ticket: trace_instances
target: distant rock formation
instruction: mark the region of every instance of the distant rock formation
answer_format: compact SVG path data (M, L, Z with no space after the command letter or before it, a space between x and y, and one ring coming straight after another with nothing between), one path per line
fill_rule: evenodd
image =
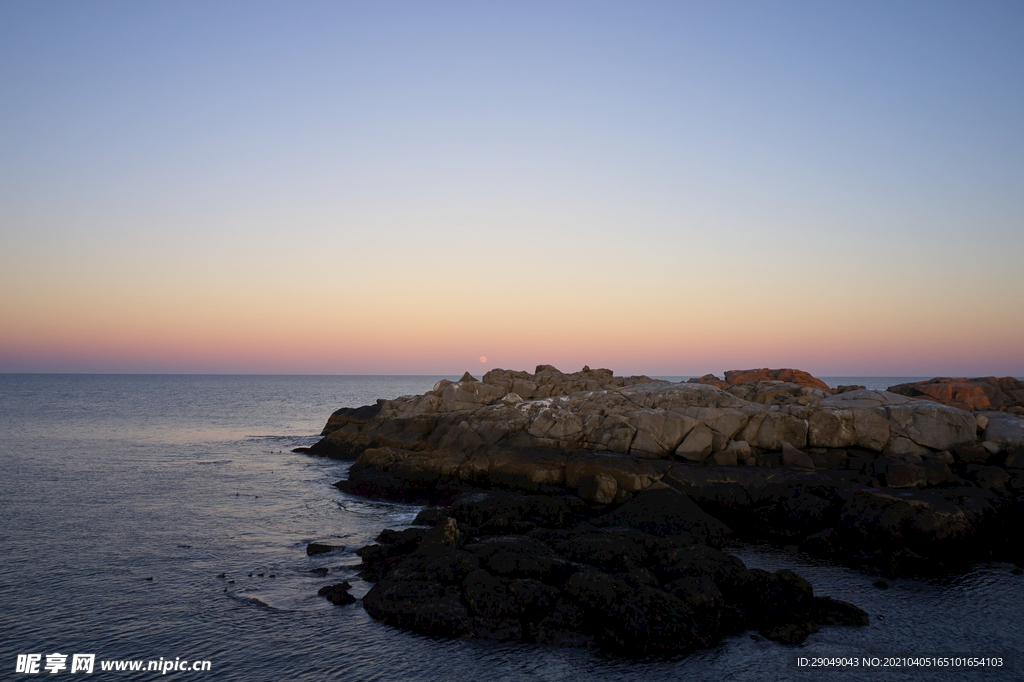
M713 375L706 375L702 377L688 380L688 383L698 383L712 385L724 389L739 384L772 381L779 381L828 391L832 390L823 381L802 370L786 369L765 369L737 370L725 371L724 382Z
M887 391L911 397L938 402L965 410L998 411L1006 411L1020 416L1024 414L1024 382L1010 377L949 378L943 377L924 381L890 386Z
M541 448L562 459L575 452L606 453L671 463L720 464L736 456L737 464L754 464L782 451L784 443L798 450L853 448L872 453L904 457L911 454L945 461L960 445L982 440L994 454L1014 439L984 437L987 419L956 408L892 392L858 389L836 394L813 385L821 381L800 370L758 370L726 373L730 383L723 389L704 379L681 384L654 380L645 376L615 377L610 370L598 369L566 374L547 364L532 373L498 369L488 371L480 381L468 376L457 382L442 380L423 396L406 396L367 407L337 410L328 421L321 440L311 451L354 460L369 449L384 447L418 453L459 477L476 482L492 468L486 460L492 453ZM766 377L783 376L805 382L801 384Z

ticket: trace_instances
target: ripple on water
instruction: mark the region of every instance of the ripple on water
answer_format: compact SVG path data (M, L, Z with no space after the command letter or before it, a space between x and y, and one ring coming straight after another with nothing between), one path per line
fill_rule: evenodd
M421 636L375 622L358 604L338 608L315 594L321 586L348 579L357 598L371 587L354 574L360 559L351 551L372 541L382 529L408 527L421 507L352 498L330 485L346 475L349 463L286 452L292 447L314 443L327 415L338 407L371 404L376 397L425 392L438 378L244 377L43 377L39 379L0 377L0 427L7 436L5 456L0 458L0 545L1 661L25 652L92 652L105 659L180 657L212 660L217 680L248 682L263 680L566 680L655 682L684 679L862 681L929 679L985 681L1015 678L987 671L951 675L799 672L786 662L793 649L740 634L709 650L677 658L628 660L588 651ZM810 580L817 592L856 603L876 617L868 628L825 628L796 651L825 653L994 647L1021 653L1024 636L1024 577L1010 575L1007 565L989 564L945 581L898 579L885 592L870 585L878 578L775 549L740 547L735 550L750 567L791 568ZM308 541L334 537L347 546L345 552L307 557ZM308 571L320 566L329 570L322 578Z

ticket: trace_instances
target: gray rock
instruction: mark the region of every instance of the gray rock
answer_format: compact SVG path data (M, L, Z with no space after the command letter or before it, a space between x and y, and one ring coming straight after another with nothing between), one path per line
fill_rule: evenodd
M947 450L958 444L974 440L976 436L976 424L973 414L959 409L935 403L926 404L921 403L910 405L894 405L887 408L893 436L906 438L920 445L936 450Z
M725 447L724 452L727 453L735 454L737 460L744 461L750 457L751 457L752 452L749 444L745 441L739 440L741 441L732 441Z
M851 447L857 444L857 434L854 419L854 413L850 410L844 410L832 408L822 408L813 412L808 421L808 443L810 447L839 448Z
M772 407L764 412L764 417L753 437L747 437L749 426L754 420L748 423L748 429L744 429L744 437L752 446L767 450L781 450L784 443L789 442L793 447L800 448L807 446L808 423L805 419L783 411L777 407Z
M904 459L907 455L914 454L921 456L932 453L930 449L919 444L908 438L900 436L891 438L885 449L885 453Z
M696 420L679 413L662 410L645 409L635 412L629 423L637 430L629 451L633 455L648 456L660 456L673 452L697 424Z
M859 408L871 408L921 402L899 394L876 390L855 390L846 392L823 399L819 405L821 407L831 407L844 409Z
M999 412L989 412L984 415L989 420L984 430L984 440L1006 445L1024 445L1024 419L1010 414Z
M711 453L713 444L714 436L712 430L707 426L703 424L698 424L689 433L686 437L676 449L674 454L681 459L696 462L701 462Z

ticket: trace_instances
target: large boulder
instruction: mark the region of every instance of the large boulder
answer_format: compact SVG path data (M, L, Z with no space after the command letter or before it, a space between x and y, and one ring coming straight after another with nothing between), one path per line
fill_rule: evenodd
M775 380L828 391L832 390L824 382L808 373L801 370L789 369L772 369L764 368L753 370L731 370L725 372L725 380L729 385Z
M983 414L987 419L987 424L984 429L984 441L995 443L1005 449L1011 446L1024 446L1024 419L1015 415L1000 413L987 412Z
M892 386L888 390L892 392L934 401L966 410L1001 410L1017 407L1024 407L1024 382L1011 377L998 378L992 377L962 378L938 377L930 380Z
M674 451L698 423L697 420L680 413L664 410L645 409L634 412L629 423L636 431L629 450L630 454L645 457L661 457Z
M913 570L940 572L970 562L975 555L975 542L979 537L979 525L996 513L984 492L976 489L943 492L864 489L854 493L840 512L837 526L846 552L861 555L864 562L891 573Z
M922 446L941 451L948 450L961 443L976 440L977 423L973 415L960 409L938 404L915 404L913 405L894 405L887 408L891 432L894 437L904 437Z

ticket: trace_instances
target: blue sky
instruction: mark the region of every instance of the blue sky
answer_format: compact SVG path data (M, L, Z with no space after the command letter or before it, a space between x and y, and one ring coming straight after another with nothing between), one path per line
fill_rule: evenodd
M1024 373L1021 257L1024 239L1024 5L1016 2L482 3L243 3L11 2L0 5L0 311L18 330L0 333L0 371L90 370L460 372L466 359L488 353L511 363L602 359L648 373L686 374L791 361L832 374ZM653 320L640 338L579 332L611 309L631 319ZM314 325L335 312L324 333L335 345L301 346L271 327ZM429 339L424 352L396 343L394 318L413 320ZM224 350L244 339L255 345L243 361ZM799 340L812 327L817 347ZM890 338L872 343L863 328ZM838 344L832 360L821 345Z

